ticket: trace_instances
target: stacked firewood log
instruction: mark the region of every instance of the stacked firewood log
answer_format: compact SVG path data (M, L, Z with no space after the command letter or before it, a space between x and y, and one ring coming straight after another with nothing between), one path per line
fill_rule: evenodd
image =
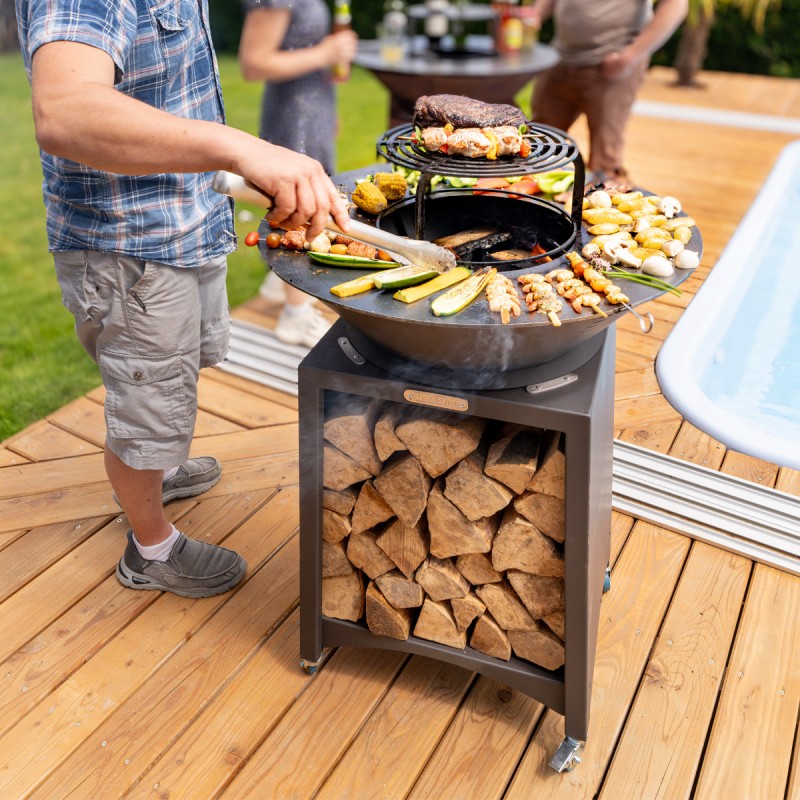
M324 616L365 623L374 634L405 640L411 635L461 649L467 647L506 661L513 655L552 671L564 664L565 608L563 544L565 535L565 463L559 433L439 410L328 392L324 422L322 608Z

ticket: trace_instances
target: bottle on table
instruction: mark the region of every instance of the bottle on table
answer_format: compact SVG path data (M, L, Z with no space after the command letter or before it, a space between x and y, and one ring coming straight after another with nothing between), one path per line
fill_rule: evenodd
M335 0L332 29L334 33L345 30L350 30L352 26L352 21L349 0ZM334 65L331 70L331 79L335 82L344 82L349 79L351 71L351 67L349 63L345 62Z
M447 34L449 30L449 19L448 14L449 4L448 0L426 0L426 14L424 22L424 32L432 48L436 49L440 45L441 41Z

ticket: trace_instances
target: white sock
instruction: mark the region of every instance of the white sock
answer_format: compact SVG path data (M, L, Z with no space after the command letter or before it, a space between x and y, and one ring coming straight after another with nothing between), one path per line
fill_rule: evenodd
M311 300L300 304L294 304L286 303L283 308L282 313L289 317L297 316L306 313L311 309L312 305Z
M173 468L169 470L164 471L163 481L165 482L175 476L180 468L180 466Z
M143 559L150 561L166 561L169 557L176 542L182 533L173 525L171 534L163 541L151 546L145 546L141 545L134 534L132 538L136 548Z

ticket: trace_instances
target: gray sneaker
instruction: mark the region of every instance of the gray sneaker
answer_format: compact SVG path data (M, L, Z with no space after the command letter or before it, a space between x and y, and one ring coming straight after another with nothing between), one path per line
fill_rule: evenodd
M142 558L129 531L126 549L116 568L117 579L125 586L134 589L168 591L181 596L193 598L209 597L226 592L241 581L246 571L246 562L238 553L219 546L190 539L181 534L174 546L169 558L165 561L149 561Z
M221 463L214 457L206 456L187 460L173 477L163 483L162 500L164 504L176 500L195 496L204 492L212 487L219 481L221 474Z

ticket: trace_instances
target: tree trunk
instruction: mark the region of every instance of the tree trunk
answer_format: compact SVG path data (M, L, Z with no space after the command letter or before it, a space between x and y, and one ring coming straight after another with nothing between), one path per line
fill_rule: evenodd
M713 13L708 15L700 8L698 12L698 19L693 23L686 21L679 43L674 65L677 73L676 82L677 86L701 86L696 77L702 68L707 52L707 44L714 18Z

